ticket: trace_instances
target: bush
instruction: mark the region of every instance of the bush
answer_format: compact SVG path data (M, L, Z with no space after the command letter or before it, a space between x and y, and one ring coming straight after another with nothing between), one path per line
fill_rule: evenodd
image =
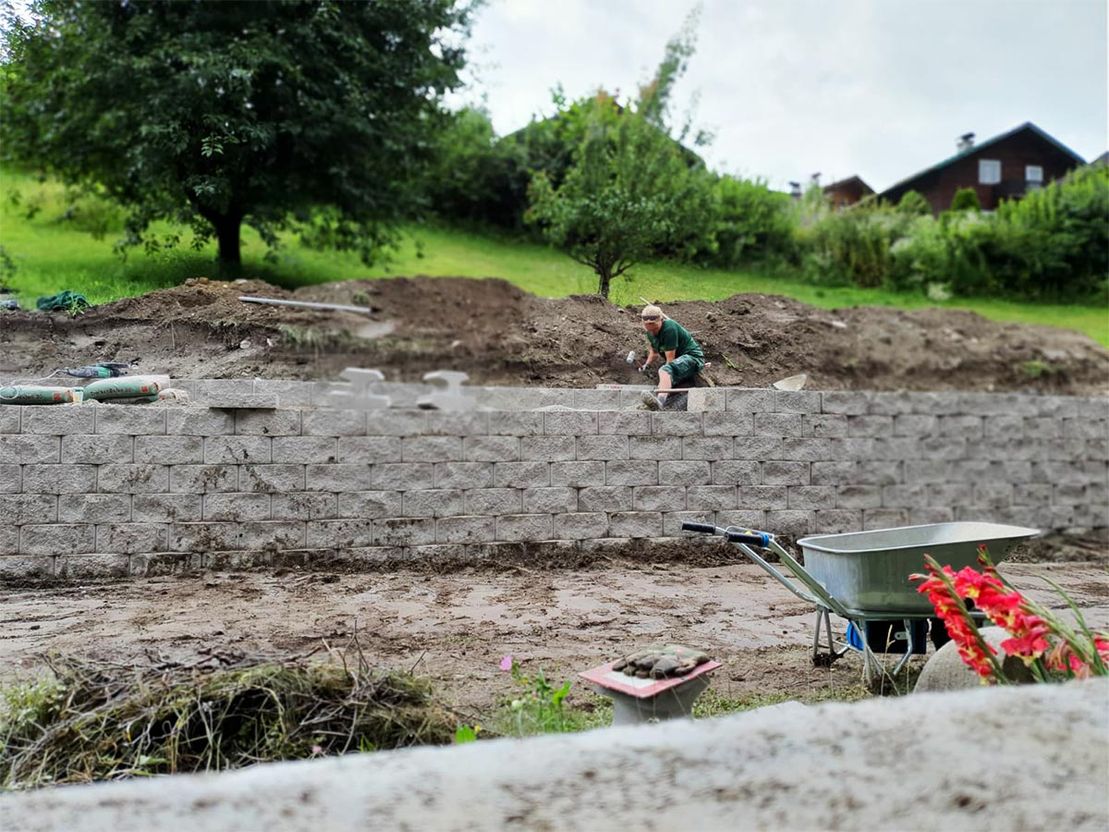
M828 213L801 232L801 242L807 251L803 265L805 274L815 282L850 283L863 287L875 287L892 283L893 249L917 219L881 203L866 203L846 210Z
M982 209L980 203L976 190L968 187L957 190L953 197L950 210L956 212L973 210L978 211Z
M726 268L755 263L772 264L797 260L796 223L792 202L787 194L771 191L764 182L720 176L713 185L714 222L712 251L702 258L710 264Z

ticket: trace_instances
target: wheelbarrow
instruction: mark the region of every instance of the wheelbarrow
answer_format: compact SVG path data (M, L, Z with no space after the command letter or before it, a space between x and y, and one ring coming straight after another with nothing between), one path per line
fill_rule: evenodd
M908 577L925 569L924 554L930 554L940 563L956 570L976 564L979 545L986 545L994 562L1002 561L1018 542L1041 534L1035 529L980 522L956 522L807 537L797 541L804 555L804 566L780 544L770 532L684 521L682 530L723 536L800 599L815 606L816 622L813 644L813 664L827 667L853 647L863 654L863 678L868 682L885 669L875 653L904 653L890 672L896 676L913 654L925 652L924 631L935 613L927 599L919 593ZM847 642L838 648L832 639L831 614L848 621ZM795 580L791 580L755 550L773 551ZM892 630L892 639L873 639L872 634Z

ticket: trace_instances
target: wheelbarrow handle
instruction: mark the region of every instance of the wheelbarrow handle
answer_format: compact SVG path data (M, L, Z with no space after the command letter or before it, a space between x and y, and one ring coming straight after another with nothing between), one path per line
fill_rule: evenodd
M775 536L766 532L748 529L737 529L728 527L725 531L725 536L729 542L738 543L766 548Z
M712 524L688 521L683 521L680 528L684 531L689 531L707 534L715 534L718 528Z

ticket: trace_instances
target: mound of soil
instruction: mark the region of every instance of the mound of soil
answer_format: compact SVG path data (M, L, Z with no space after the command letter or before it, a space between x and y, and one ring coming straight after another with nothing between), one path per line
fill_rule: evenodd
M104 360L139 360L140 370L186 377L326 378L348 366L379 367L391 380L414 380L432 369L459 369L468 372L473 383L591 387L598 383L642 383L644 378L624 361L628 350L644 353L645 343L635 310L614 306L595 296L548 299L535 297L500 279L420 278L345 281L288 291L257 281L220 282L197 278L177 287L100 306L76 318L36 312L0 312L0 380L31 379L64 367ZM694 301L666 303L665 311L692 331L706 351L711 379L718 385L760 387L796 373L808 373L811 389L1034 391L1071 394L1105 393L1109 388L1109 352L1086 336L1066 330L989 321L974 313L944 309L902 310L874 306L825 311L778 295L744 294L713 302ZM371 316L241 303L240 294L370 306Z

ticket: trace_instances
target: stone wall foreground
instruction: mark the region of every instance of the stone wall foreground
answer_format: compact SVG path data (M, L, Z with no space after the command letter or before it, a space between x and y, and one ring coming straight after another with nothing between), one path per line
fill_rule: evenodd
M958 520L995 521L1056 531L1109 526L1109 407L1106 399L1002 394L828 392L725 389L697 390L688 413L616 409L630 391L477 388L478 408L467 412L338 409L313 405L314 383L242 381L190 383L199 405L120 405L0 406L0 579L116 577L262 565L356 569L421 559L473 562L500 555L526 558L539 546L557 558L587 549L677 539L686 519L763 529L778 534L833 533ZM526 410L519 407L560 397L582 410ZM395 398L416 394L400 384L390 389Z
M33 832L63 829L73 832L124 832L153 829L260 830L271 832L359 832L366 829L461 830L544 829L588 830L669 829L725 830L750 829L998 830L1029 829L1105 830L1109 825L1109 682L1105 678L1062 685L1031 685L807 707L789 703L713 720L598 730L580 734L368 754L326 760L262 765L247 771L63 788L0 796L0 828Z

